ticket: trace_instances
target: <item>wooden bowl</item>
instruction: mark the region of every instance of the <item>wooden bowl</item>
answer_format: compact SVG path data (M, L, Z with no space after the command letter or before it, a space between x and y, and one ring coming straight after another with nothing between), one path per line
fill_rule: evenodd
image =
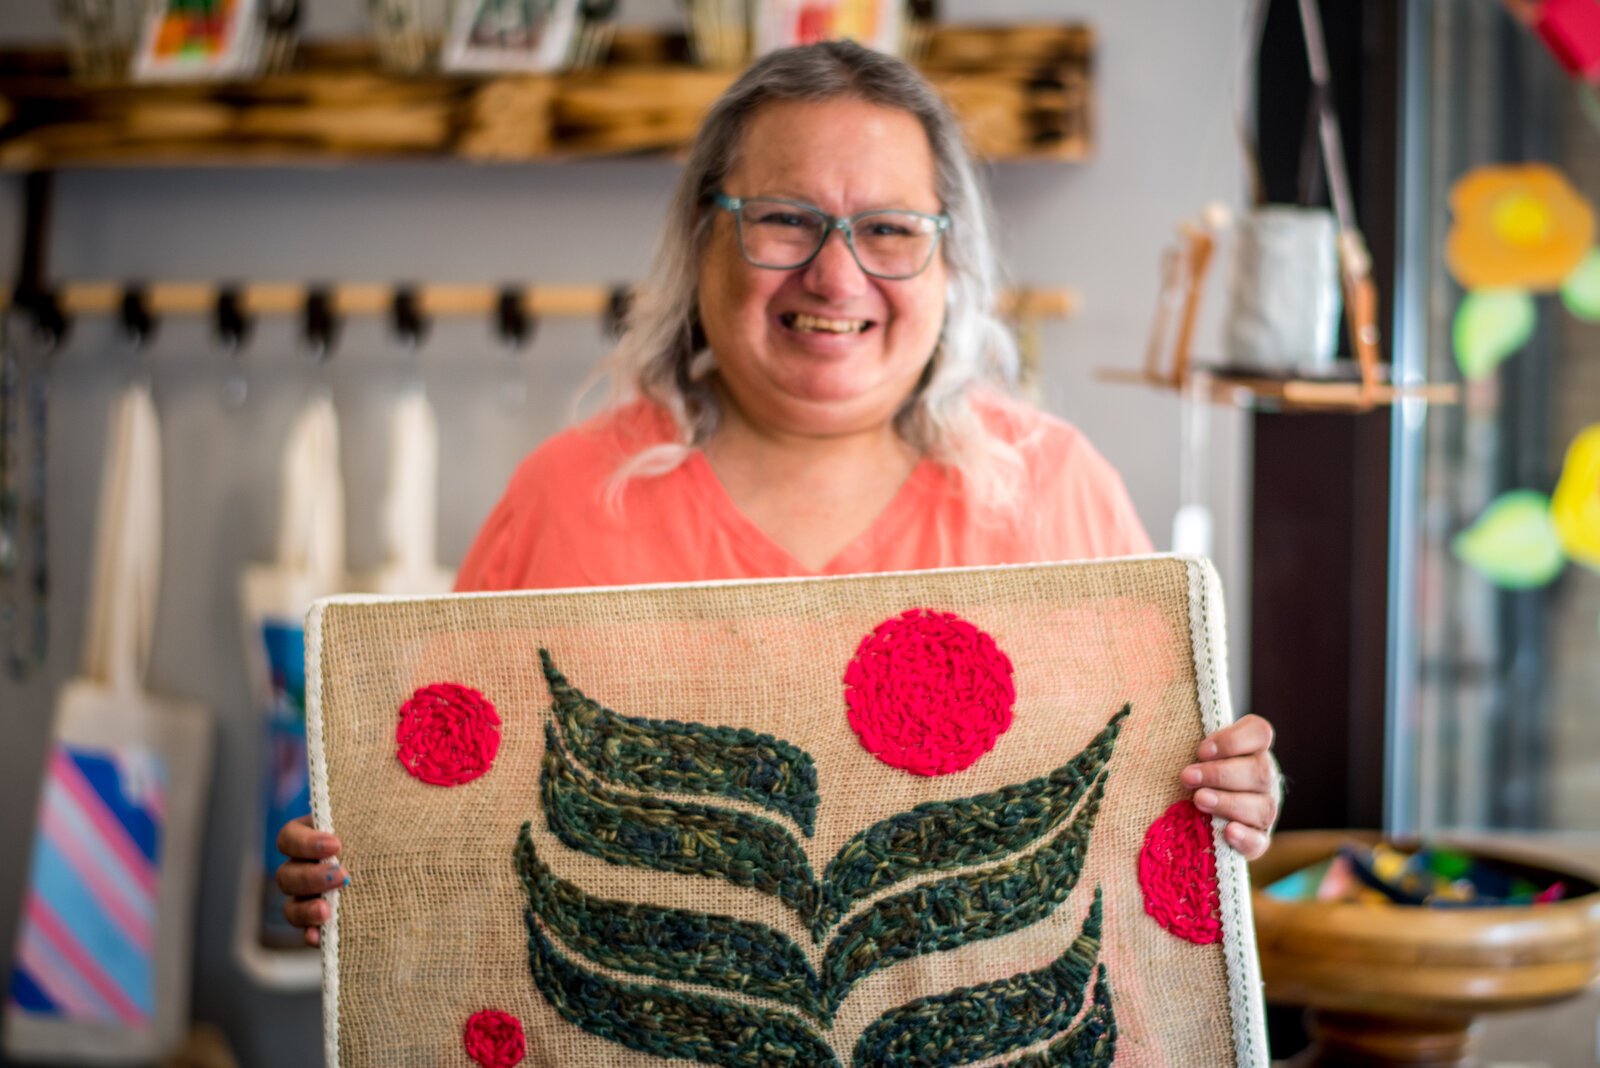
M1562 879L1569 893L1562 902L1526 907L1440 908L1350 903L1284 902L1268 898L1260 888L1333 854L1344 841L1377 842L1381 836L1371 832L1288 832L1276 835L1269 853L1251 865L1255 924L1267 1000L1322 1009L1390 1015L1455 1015L1524 1008L1572 997L1600 980L1600 870L1559 856L1508 847L1487 848L1464 839L1440 842L1549 880ZM1417 843L1397 841L1397 848L1414 850Z

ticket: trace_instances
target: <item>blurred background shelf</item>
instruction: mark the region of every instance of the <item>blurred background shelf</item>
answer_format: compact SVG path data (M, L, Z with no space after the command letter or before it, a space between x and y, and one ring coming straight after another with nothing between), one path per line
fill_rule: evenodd
M101 166L304 165L390 159L525 162L630 154L670 154L685 149L706 109L737 73L692 66L682 34L639 30L619 32L606 67L558 74L479 77L431 74L404 76L384 72L371 42L304 45L295 69L241 83L84 85L70 77L66 54L49 50L0 50L0 170ZM921 67L961 115L973 147L992 160L1083 160L1092 149L1092 32L1082 24L935 27Z
M1096 380L1112 383L1140 385L1182 393L1197 389L1213 403L1277 412L1359 412L1394 404L1397 400L1414 399L1430 404L1456 404L1461 397L1458 385L1447 383L1423 383L1402 385L1374 382L1368 395L1363 396L1363 384L1358 380L1299 379L1262 376L1200 368L1190 372L1196 380L1194 386L1138 370L1102 368L1095 371Z

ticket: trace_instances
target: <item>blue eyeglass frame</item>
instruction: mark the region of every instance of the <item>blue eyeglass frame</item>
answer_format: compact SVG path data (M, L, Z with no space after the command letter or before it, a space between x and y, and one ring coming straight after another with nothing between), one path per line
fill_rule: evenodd
M741 254L746 261L757 268L775 270L797 270L808 266L819 254L833 232L841 232L853 259L864 274L886 280L904 280L922 274L931 263L950 224L950 217L944 213L934 214L907 209L893 208L874 209L845 216L833 216L814 205L781 197L761 196L746 198L734 197L719 190L711 195L712 203L734 216ZM743 239L741 209L751 201L766 201L790 206L823 218L825 224L821 239L812 253L803 260L790 266L778 267L757 263L746 253ZM936 226L934 238L927 257L918 269L906 274L886 274L871 270L862 263L854 242L854 225L857 220L891 212L931 220Z

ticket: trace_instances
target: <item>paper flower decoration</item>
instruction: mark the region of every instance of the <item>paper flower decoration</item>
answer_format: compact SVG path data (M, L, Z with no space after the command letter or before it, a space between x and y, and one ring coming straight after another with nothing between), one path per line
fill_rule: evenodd
M1600 251L1593 247L1596 228L1594 209L1555 168L1542 164L1481 167L1458 179L1449 197L1455 219L1446 241L1445 262L1457 281L1468 290L1457 310L1452 337L1458 367L1468 381L1484 379L1526 344L1537 324L1533 292L1559 289L1564 303L1577 318L1600 322Z
M1550 509L1551 518L1562 547L1571 559L1600 572L1600 423L1583 430L1569 446L1560 478L1552 498Z
M1536 588L1553 580L1563 568L1565 561L1562 545L1550 513L1549 500L1542 494L1527 489L1504 493L1493 501L1473 526L1456 536L1451 547L1456 555L1501 587L1512 589Z
M1594 211L1557 169L1543 164L1481 167L1457 181L1450 198L1455 220L1447 239L1445 257L1452 274L1468 289L1505 288L1556 289L1579 264L1594 243L1595 227Z
M1562 283L1561 294L1563 302L1570 313L1584 322L1600 322L1600 250L1590 250L1576 270Z
M1516 290L1482 290L1470 292L1464 297L1456 315L1453 328L1453 344L1459 366L1467 380L1486 378L1498 365L1521 349L1533 334L1537 321L1534 299L1528 292Z

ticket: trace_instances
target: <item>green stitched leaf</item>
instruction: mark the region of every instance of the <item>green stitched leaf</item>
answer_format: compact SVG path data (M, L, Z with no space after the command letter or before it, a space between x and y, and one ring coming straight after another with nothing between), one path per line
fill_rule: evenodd
M762 925L723 916L596 898L552 874L537 854L527 823L518 837L517 865L533 911L564 944L594 962L612 969L669 980L698 983L784 1002L816 1016L820 1014L820 985L804 953L782 933Z
M817 890L808 860L798 842L778 823L750 814L698 804L636 796L602 787L581 774L563 749L553 724L546 724L547 745L541 775L544 808L550 830L565 844L614 864L717 878L774 896L795 910L808 925L816 912Z
M666 1058L687 1059L726 1068L797 1068L809 1066L838 1068L838 1060L829 1046L798 1017L709 995L681 992L660 986L618 981L589 972L560 954L530 910L527 914L530 966L537 989L561 1016L592 1034L630 1048Z
M1098 967L1094 988L1093 1004L1082 1020L1065 1035L1042 1052L1032 1053L1006 1064L1001 1068L1105 1068L1113 1063L1116 1049L1117 1030L1106 969L1103 964Z
M1095 970L1100 947L1102 900L1097 886L1090 909L1077 938L1057 960L1041 969L1002 980L919 999L885 1013L865 1030L857 1043L853 1061L855 1068L946 1068L1004 1054L1051 1038L1071 1025L1081 1009Z
M1055 829L1070 813L1090 783L1107 765L1129 707L1125 705L1075 759L1045 776L966 799L926 803L883 820L852 838L829 864L823 877L822 905L813 933L818 939L855 903L880 889L920 873L964 868L990 862L1025 848Z
M539 655L565 741L575 758L601 779L647 791L718 795L767 807L793 819L808 837L813 833L818 797L816 771L811 757L797 746L750 730L624 716L602 706L571 685L555 667L547 650L540 648Z
M877 901L844 925L827 947L821 971L826 1011L833 1012L858 980L887 965L926 953L948 950L1025 928L1051 914L1075 886L1087 854L1091 833L1104 792L1107 771L1100 773L1071 823L1051 840L1031 854L989 868L928 883Z

